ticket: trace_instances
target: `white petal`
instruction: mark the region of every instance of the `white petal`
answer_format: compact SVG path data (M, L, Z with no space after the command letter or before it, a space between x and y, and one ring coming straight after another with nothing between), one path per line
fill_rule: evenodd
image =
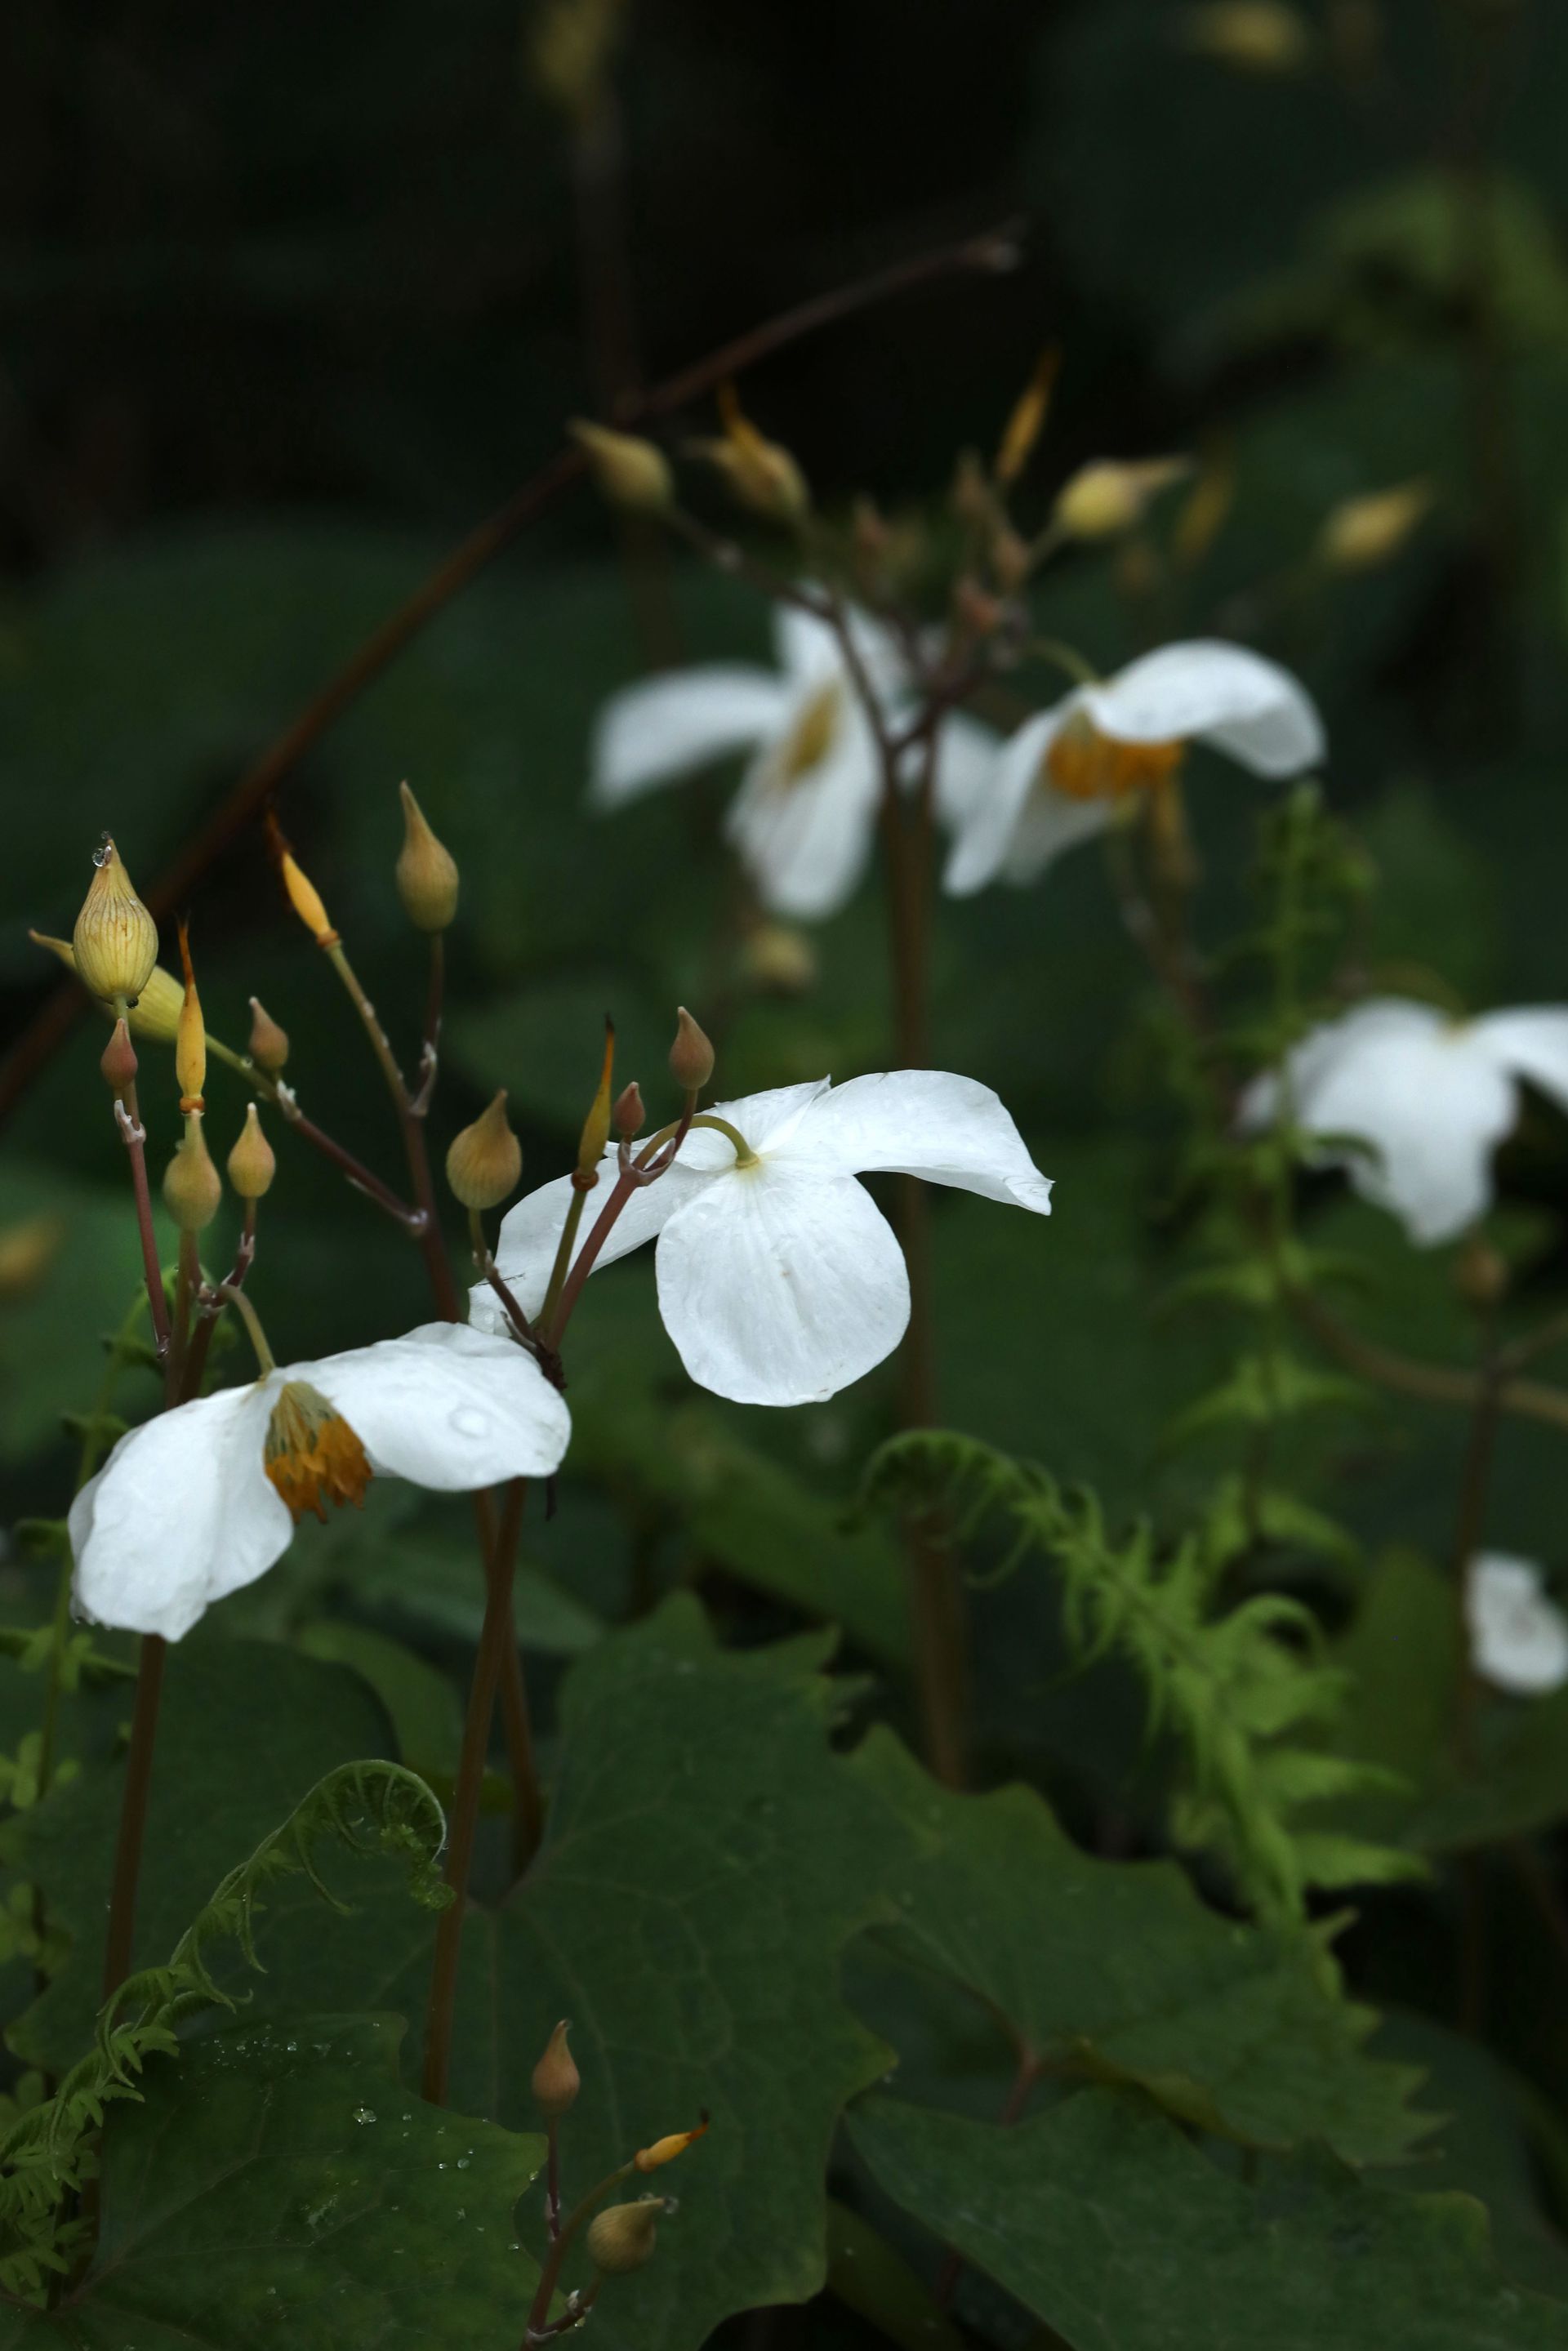
M1048 786L1026 800L1002 865L999 878L1013 886L1031 883L1064 852L1108 831L1113 820L1113 803L1106 799L1079 799Z
M1321 760L1326 748L1322 721L1309 695L1288 671L1248 649L1217 641L1196 641L1166 645L1133 663L1103 684L1086 687L1079 698L1102 733L1132 742L1207 740L1261 776L1275 778L1299 773Z
M1470 1024L1473 1032L1511 1073L1528 1080L1562 1107L1568 1110L1568 1007L1531 1007L1490 1014Z
M874 737L848 683L841 684L837 720L824 753L813 767L798 775L789 774L790 737L768 745L753 761L727 818L727 830L770 910L804 921L826 918L843 906L862 878L870 856L881 797L881 781Z
M995 1092L975 1081L947 1072L914 1070L864 1076L832 1090L810 1107L788 1147L789 1164L828 1165L846 1173L883 1171L905 1173L1048 1215L1051 1183L1036 1169L1014 1122Z
M1309 1036L1291 1061L1295 1112L1301 1127L1317 1135L1356 1135L1373 1145L1376 1155L1337 1155L1363 1196L1399 1215L1413 1240L1426 1246L1452 1238L1484 1213L1490 1201L1490 1160L1493 1148L1514 1123L1518 1104L1512 1082L1470 1029L1454 1024L1426 1005L1383 998ZM1258 1114L1260 1098L1248 1106Z
M517 1477L549 1475L566 1453L571 1426L564 1399L521 1346L466 1326L442 1322L426 1325L407 1335L296 1367L284 1375L308 1379L339 1409L359 1435L375 1469L439 1491L469 1490Z
M287 1549L293 1531L289 1511L264 1473L263 1454L267 1425L278 1379L189 1402L131 1430L117 1443L102 1470L78 1494L69 1514L76 1605L84 1614L103 1625L177 1640L192 1628L212 1601L256 1580Z
M787 1145L815 1102L830 1092L831 1080L823 1079L771 1089L731 1102L715 1103L714 1113L737 1128L755 1152L778 1152ZM689 1161L710 1168L727 1167L734 1164L733 1147L712 1130L694 1130L683 1145L679 1165L684 1165Z
M956 832L988 789L1004 744L993 729L956 711L943 719L937 736L935 782L935 814L945 829Z
M1040 780L1045 757L1071 706L1066 702L1030 718L1000 747L994 767L960 821L944 875L943 886L949 894L969 895L998 878L1006 867L1020 822ZM1039 797L1059 799L1048 788Z
M1520 1695L1542 1695L1568 1683L1568 1616L1543 1593L1541 1571L1533 1563L1502 1554L1483 1553L1470 1561L1466 1581L1465 1610L1473 1670L1500 1688Z
M780 735L788 725L792 697L785 684L767 670L745 664L720 664L674 672L622 690L603 706L595 727L591 754L590 799L601 809L620 805L676 778Z
M496 1252L497 1269L526 1314L533 1318L542 1306L572 1194L570 1176L538 1187L517 1203L503 1219ZM703 1172L690 1168L684 1157L655 1183L632 1191L595 1261L595 1271L655 1237L674 1209L709 1179ZM580 1255L620 1173L612 1148L601 1162L599 1185L588 1196L571 1260ZM470 1327L493 1334L507 1328L503 1307L488 1282L480 1282L470 1290ZM716 1163L733 1165L733 1147L713 1135Z
M851 1176L827 1177L774 1161L725 1176L671 1217L659 1241L656 1260L662 1317L690 1376L703 1386L736 1401L784 1406L825 1399L862 1375L895 1349L908 1322L909 1290L903 1258L894 1235L869 1196Z
M824 683L846 674L837 632L830 623L792 605L779 603L774 609L774 638L778 664L801 701ZM891 632L855 606L844 608L850 634L864 675L879 701L889 702L906 682L907 669Z

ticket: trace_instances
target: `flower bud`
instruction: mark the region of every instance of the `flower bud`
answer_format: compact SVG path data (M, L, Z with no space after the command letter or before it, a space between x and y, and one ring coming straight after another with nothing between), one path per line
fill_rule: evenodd
M589 2257L601 2275L627 2274L640 2268L652 2257L656 2242L656 2220L666 2210L665 2199L650 2196L632 2203L612 2205L600 2211L588 2225L585 2242Z
M222 1201L222 1181L209 1154L204 1137L203 1114L192 1110L186 1116L184 1134L166 1169L162 1186L165 1204L183 1233L200 1233L214 1218Z
M684 1006L677 1008L677 1033L669 1053L669 1069L677 1085L689 1095L700 1092L711 1078L715 1063L714 1049L709 1040Z
M522 1170L522 1145L510 1128L506 1116L507 1091L499 1090L480 1117L455 1135L447 1154L446 1173L448 1186L462 1206L481 1211L498 1206L516 1188Z
M614 1025L607 1017L605 1023L605 1047L598 1087L580 1136L578 1157L573 1180L578 1189L589 1190L597 1184L599 1163L608 1144L612 1121L612 1091L614 1047Z
M629 1142L641 1132L647 1117L638 1081L632 1080L615 1099L612 1114L613 1129L620 1138Z
M554 2029L543 2053L533 2070L531 2084L532 2096L547 2120L558 2121L575 2103L580 2085L580 2075L566 2043L570 2022L562 2019Z
M1191 462L1183 456L1134 462L1093 461L1078 469L1059 492L1052 511L1052 521L1057 530L1069 537L1091 541L1115 536L1139 523L1155 495L1188 473Z
M1396 556L1434 505L1435 494L1428 481L1415 481L1341 502L1326 516L1319 539L1319 558L1331 569L1352 574L1378 568Z
M1026 583L1032 567L1033 556L1028 544L1018 532L1004 525L992 535L989 549L990 567L998 586L1005 595L1015 595Z
M202 1108L206 1068L206 1045L205 1033L189 948L187 924L181 922L178 933L184 983L175 1042L175 1073L181 1091L181 1108L185 1111Z
M994 470L996 482L1006 490L1020 478L1045 423L1061 360L1060 350L1051 346L1041 354L1030 382L1015 406L1005 427L998 451Z
M762 922L748 934L742 949L741 965L746 978L758 987L782 995L800 995L815 986L820 972L816 947L804 931L781 922Z
M1184 31L1185 46L1242 71L1282 75L1300 71L1311 58L1311 30L1298 10L1282 0L1207 0L1186 11Z
M337 945L340 935L331 922L320 895L299 865L274 814L269 810L267 820L268 842L291 906L320 947L326 948Z
M250 1059L267 1074L276 1077L282 1071L287 1061L289 1047L288 1035L264 1008L257 998L249 998L253 1017L247 1049Z
M455 862L430 828L406 780L399 786L406 831L395 869L396 888L405 914L416 929L428 934L441 933L450 925L457 910L460 874Z
M670 465L662 450L650 441L612 430L585 420L574 419L570 422L569 430L584 452L599 488L612 504L629 511L657 515L667 511L674 500L674 484Z
M709 2118L705 2111L697 2126L683 2132L666 2135L633 2156L633 2164L638 2172L645 2174L662 2167L683 2154L688 2147L706 2134L709 2127Z
M0 1228L0 1300L15 1300L29 1293L47 1272L68 1237L69 1226L66 1217L45 1211Z
M270 1187L276 1173L276 1157L260 1125L256 1104L254 1101L248 1103L242 1133L230 1152L225 1166L229 1183L237 1196L247 1201L261 1198Z
M724 438L696 444L696 452L716 466L737 502L769 521L789 526L799 523L810 509L810 492L802 472L789 451L764 437L743 413L733 383L721 384L718 396Z
M73 930L73 949L77 969L92 993L112 1003L118 998L133 1004L146 986L156 963L158 938L153 919L136 893L111 838L106 835L102 848L95 854L95 872Z
M130 1036L128 1020L123 1017L115 1020L110 1038L100 1058L100 1071L112 1093L123 1098L134 1084L139 1064Z

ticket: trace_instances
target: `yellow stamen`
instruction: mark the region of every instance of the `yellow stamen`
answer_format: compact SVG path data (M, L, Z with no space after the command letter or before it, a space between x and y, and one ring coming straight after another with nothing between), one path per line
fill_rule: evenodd
M297 1522L308 1510L325 1522L325 1503L361 1505L372 1472L361 1438L347 1420L308 1383L291 1379L284 1384L274 1405L265 1443L264 1466L267 1476Z
M785 791L809 775L821 763L831 747L839 726L843 696L842 683L833 679L821 687L809 699L785 744L775 778L777 788Z
M1123 799L1142 791L1155 791L1172 782L1183 760L1184 746L1178 742L1137 743L1123 741L1102 734L1083 712L1077 712L1051 742L1042 764L1041 782L1074 799Z

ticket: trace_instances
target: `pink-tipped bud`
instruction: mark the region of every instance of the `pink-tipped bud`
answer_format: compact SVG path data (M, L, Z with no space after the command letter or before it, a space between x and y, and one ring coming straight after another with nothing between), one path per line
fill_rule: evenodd
M289 1041L287 1032L265 1009L257 998L249 998L253 1017L247 1049L251 1060L267 1074L275 1077L281 1073L288 1058Z
M100 1058L99 1067L106 1083L116 1096L124 1097L134 1084L139 1066L126 1019L121 1018L116 1020L109 1041Z
M612 1126L619 1138L629 1142L640 1133L646 1121L646 1112L637 1081L632 1081L616 1098L612 1109Z
M668 1057L671 1074L683 1092L692 1095L699 1092L709 1083L715 1064L715 1053L711 1041L684 1006L677 1008L677 1031Z

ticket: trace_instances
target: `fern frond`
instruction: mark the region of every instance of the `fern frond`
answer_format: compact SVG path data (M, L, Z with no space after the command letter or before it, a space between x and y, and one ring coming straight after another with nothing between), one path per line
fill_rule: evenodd
M1171 1828L1177 1844L1219 1855L1244 1901L1263 1917L1300 1920L1308 1890L1412 1874L1409 1858L1320 1834L1297 1817L1305 1805L1387 1784L1387 1775L1331 1755L1311 1739L1333 1719L1346 1693L1345 1676L1324 1661L1320 1630L1312 1611L1285 1594L1259 1593L1221 1613L1216 1606L1219 1580L1236 1545L1226 1537L1235 1497L1222 1487L1214 1520L1173 1548L1161 1547L1146 1521L1113 1539L1093 1493L1064 1491L1047 1472L956 1433L916 1431L893 1440L873 1457L865 1475L866 1498L895 1510L940 1513L954 1539L965 1541L993 1518L1009 1536L1008 1568L1031 1552L1048 1559L1062 1577L1063 1626L1081 1664L1114 1652L1133 1666L1145 1689L1150 1730L1168 1730L1185 1756L1187 1781L1172 1803Z
M357 1855L390 1854L406 1864L413 1899L434 1908L449 1898L435 1865L445 1835L442 1809L422 1779L399 1765L364 1761L329 1772L246 1861L227 1874L163 1966L131 1976L99 2012L93 2047L63 2079L54 2095L18 2114L0 2132L0 2288L24 2300L37 2300L49 2276L68 2271L80 2247L80 2224L60 2218L64 2202L94 2175L95 2138L111 2100L139 2096L138 2080L149 2057L175 2050L177 2022L203 2008L236 2005L213 1977L206 1956L214 1942L234 1942L255 1967L254 1918L258 1902L277 1879L301 1874L332 1907L341 1909L315 1866L315 1848L329 1841Z

